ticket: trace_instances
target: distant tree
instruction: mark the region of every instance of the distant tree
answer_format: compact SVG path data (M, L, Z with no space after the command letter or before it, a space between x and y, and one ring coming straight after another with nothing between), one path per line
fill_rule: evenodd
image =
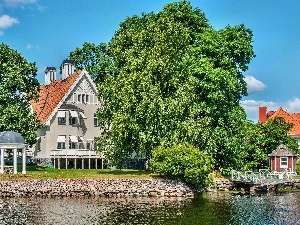
M150 166L153 171L157 173L165 176L168 178L181 180L198 188L205 188L210 184L211 180L209 175L213 168L214 167L213 158L209 156L202 152L198 149L189 144L178 144L166 149L160 146L153 149L151 163L150 161Z
M252 45L252 32L243 25L216 30L209 24L203 12L197 8L193 9L189 2L183 1L166 5L163 10L157 13L144 14L127 18L120 25L109 45L109 52L117 69L113 75L108 74L102 82L98 84L99 94L103 97L105 105L98 113L101 126L106 130L106 134L99 139L99 147L119 165L134 152L147 158L151 157L152 151L156 146L170 147L178 143L187 142L214 157L216 168L240 165L240 147L243 143L239 130L246 118L245 112L239 104L239 100L248 93L242 72L247 70L247 65L254 56Z
M39 83L36 77L37 67L36 69L35 63L28 63L22 56L22 55L5 44L1 42L0 47L0 122L0 131L10 130L12 131L19 132L29 144L34 144L36 141L36 130L42 125L37 121L35 119L35 115L31 111L29 101L36 98L38 94Z
M290 136L288 132L292 128L293 124L288 123L281 117L275 117L274 119L270 119L263 123L254 124L249 122L246 128L247 132L246 137L246 141L245 145L246 147L245 156L244 169L256 169L267 168L269 165L269 159L268 155L274 150L281 144L284 144L296 154L298 154L298 144L296 140Z
M101 82L104 80L105 75L109 72L111 73L113 70L112 66L113 66L111 58L109 56L108 48L106 44L105 43L101 43L98 45L92 44L94 43L89 43L85 42L82 47L83 48L77 48L69 54L69 59L71 59L75 64L76 69L80 70L82 69L86 69L89 74L96 83Z

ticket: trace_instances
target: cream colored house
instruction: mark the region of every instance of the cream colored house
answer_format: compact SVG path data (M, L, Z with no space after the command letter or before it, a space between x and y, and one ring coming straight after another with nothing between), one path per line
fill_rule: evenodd
M40 89L40 93L38 101L32 101L31 104L33 110L43 125L43 127L37 131L38 139L36 145L32 147L31 152L32 156L39 161L51 161L54 168L103 168L103 156L98 154L94 150L94 138L101 135L101 131L98 125L98 121L95 115L97 109L101 107L103 103L98 96L96 86L88 74L85 70L75 72L72 60L65 60L62 65L62 78L56 79L56 67L48 67L45 71L45 85L41 85Z

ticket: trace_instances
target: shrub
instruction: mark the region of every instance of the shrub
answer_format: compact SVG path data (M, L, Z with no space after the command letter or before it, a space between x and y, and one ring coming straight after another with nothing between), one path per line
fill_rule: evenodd
M300 175L300 162L297 162L296 167L296 171L297 175Z
M150 162L151 169L155 172L165 176L172 179L177 179L198 188L205 188L211 183L211 179L209 175L213 168L213 159L198 149L189 144L179 144L169 148L159 147L155 148L152 152L152 158Z

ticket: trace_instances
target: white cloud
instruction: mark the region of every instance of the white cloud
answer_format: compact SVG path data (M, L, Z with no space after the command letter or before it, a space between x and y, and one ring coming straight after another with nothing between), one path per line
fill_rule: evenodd
M264 101L248 100L244 100L240 102L240 104L244 109L247 115L247 118L256 122L258 121L258 115L259 107L261 106L265 106L267 107L267 111L273 111L277 110L280 106L279 104L271 101L270 102Z
M266 87L266 85L260 81L256 79L252 76L245 76L244 80L247 84L248 92L249 95L254 93L256 92L263 91Z
M27 44L26 47L26 49L30 49L34 47L33 45L29 44Z
M18 24L19 22L20 21L16 18L11 17L7 15L4 15L0 16L0 29L4 29L10 27L14 24Z
M47 7L43 5L37 4L36 6L39 12L40 11L45 11Z
M300 112L300 99L295 97L294 98L292 101L288 101L286 106L286 110L289 112Z
M5 5L8 7L16 7L20 6L21 7L25 5L34 3L38 0L4 0Z

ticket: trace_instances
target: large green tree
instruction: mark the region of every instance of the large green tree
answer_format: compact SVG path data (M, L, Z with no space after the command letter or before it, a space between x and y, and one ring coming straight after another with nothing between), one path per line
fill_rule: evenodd
M105 75L109 72L111 73L113 70L113 65L112 60L109 55L107 44L103 43L101 43L98 45L91 43L89 43L85 42L82 47L83 48L77 48L69 54L69 59L71 59L75 64L76 69L80 70L82 69L86 69L89 74L90 74L92 78L96 83L101 82L104 80Z
M0 131L11 130L20 133L29 144L32 144L36 142L36 130L40 127L40 123L35 120L35 116L31 111L30 105L29 101L36 98L38 93L39 82L36 78L37 69L34 63L27 62L22 55L5 44L1 42L0 47L0 115L1 113L0 122Z
M217 167L225 167L241 165L240 157L242 144L239 129L246 118L245 113L239 104L239 100L248 93L243 78L242 72L247 70L247 65L254 56L252 45L252 32L243 25L233 26L228 26L220 30L215 30L208 22L203 12L197 8L193 8L189 2L183 1L166 5L163 10L157 13L144 14L127 18L122 23L109 44L109 53L117 69L112 73L106 75L104 81L98 84L99 93L104 99L105 105L99 112L99 120L102 127L106 129L106 134L99 139L99 147L105 151L119 165L134 152L147 157L151 157L151 150L157 146L169 147L177 143L187 142L213 156Z

